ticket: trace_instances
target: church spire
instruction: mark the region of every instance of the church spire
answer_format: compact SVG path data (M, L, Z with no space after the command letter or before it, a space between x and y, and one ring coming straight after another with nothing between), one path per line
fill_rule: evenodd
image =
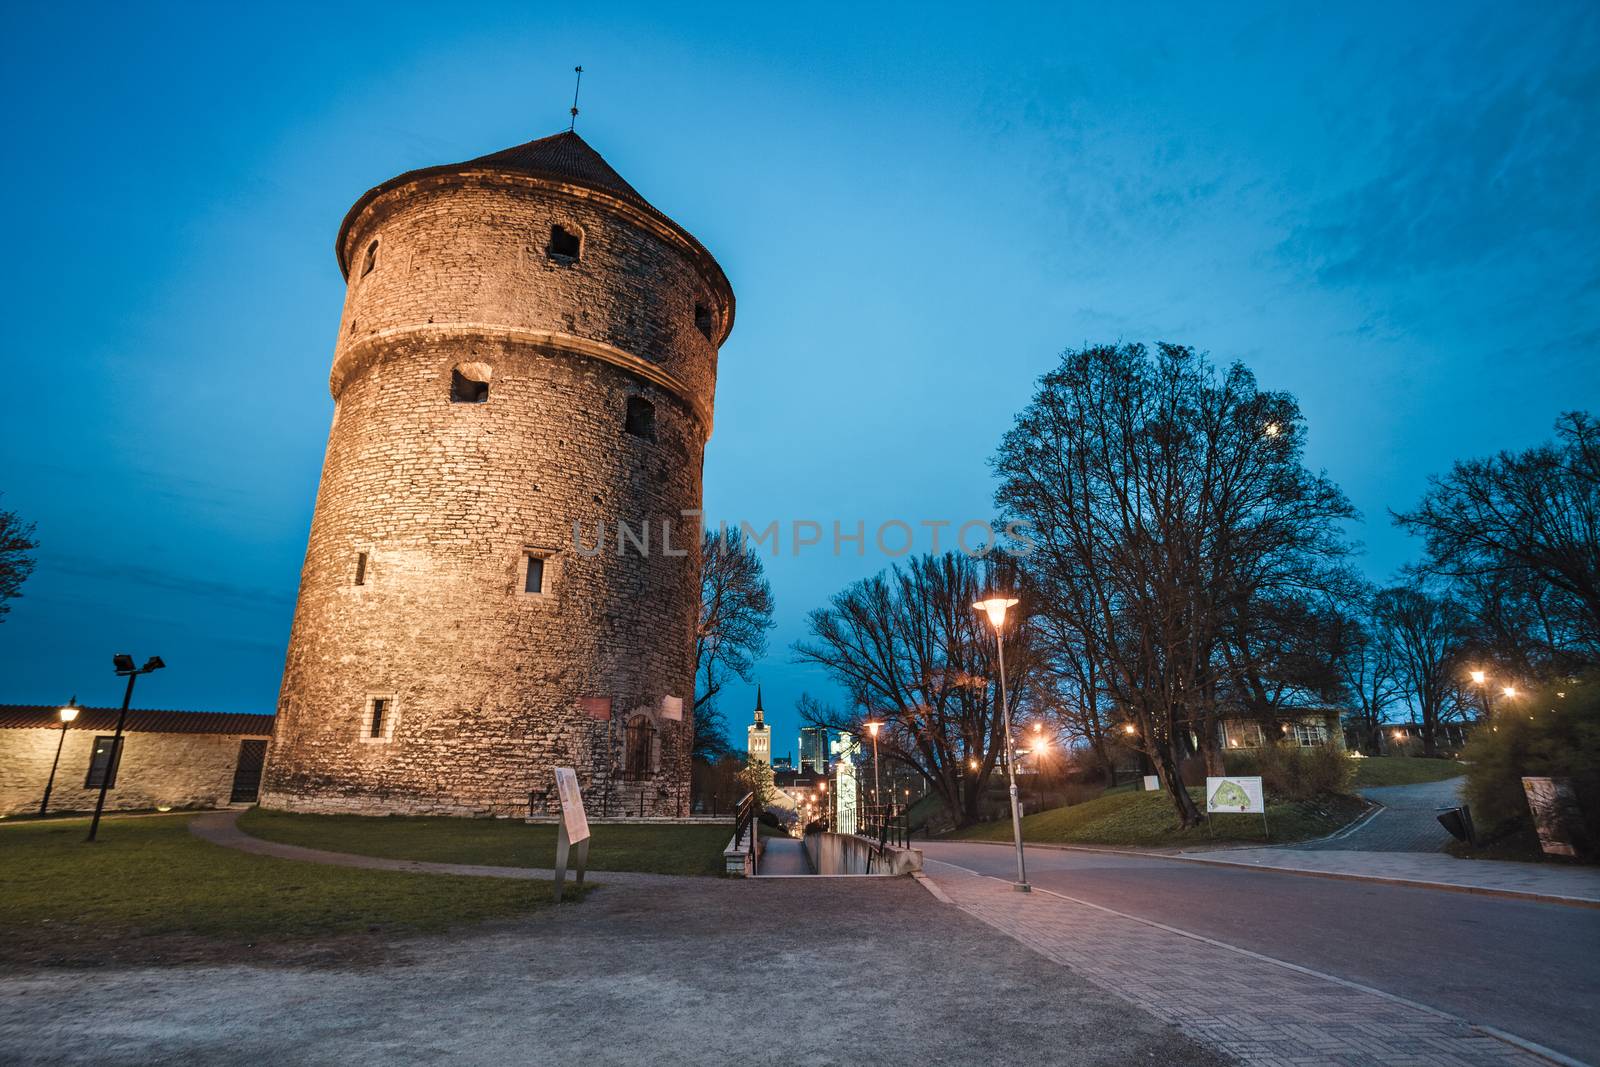
M755 723L758 726L764 725L764 711L762 701L761 688L758 683L757 697L754 711Z

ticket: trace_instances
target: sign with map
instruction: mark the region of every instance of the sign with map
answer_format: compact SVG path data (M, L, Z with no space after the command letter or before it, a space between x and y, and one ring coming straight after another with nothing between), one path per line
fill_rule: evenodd
M1264 796L1261 777L1206 777L1206 790L1207 813L1249 813L1265 815Z
M556 783L561 804L563 824L569 841L572 845L589 839L590 834L575 772L572 768L556 767L555 772Z

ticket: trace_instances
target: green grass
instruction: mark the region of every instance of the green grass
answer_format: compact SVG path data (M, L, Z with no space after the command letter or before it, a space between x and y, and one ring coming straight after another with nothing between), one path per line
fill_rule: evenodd
M1260 842L1266 840L1260 815L1221 814L1212 816L1212 825L1180 830L1172 802L1165 792L1116 792L1076 805L1044 811L1023 817L1024 840L1046 843L1149 846L1184 846L1226 841ZM1272 843L1311 839L1331 833L1355 818L1366 806L1352 797L1330 796L1303 802L1267 802ZM1010 840L1010 821L1002 820L969 827L952 835L957 838L979 840ZM1203 789L1191 788L1190 793L1203 806Z
M557 832L555 825L530 825L517 820L398 816L308 815L252 809L240 817L239 829L256 837L313 848L372 856L433 862L543 868L554 865ZM592 824L587 868L592 871L630 871L682 875L719 875L725 867L721 852L731 838L732 825Z
M440 876L331 867L246 854L204 842L188 833L189 815L104 819L96 844L85 843L87 819L52 820L0 827L0 951L50 950L86 937L98 944L123 936L182 934L235 941L296 939L394 928L424 931L526 911L551 902L551 887L545 883L493 878Z
M1444 780L1464 775L1467 769L1465 765L1455 760L1396 756L1379 756L1353 760L1356 767L1353 783L1356 788L1418 784Z

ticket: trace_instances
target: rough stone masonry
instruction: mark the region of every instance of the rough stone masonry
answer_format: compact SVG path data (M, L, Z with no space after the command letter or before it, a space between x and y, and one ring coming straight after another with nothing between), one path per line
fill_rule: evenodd
M335 249L348 286L330 380L335 408L303 571L262 797L263 805L296 811L523 815L556 811L552 766L573 765L594 814L672 817L688 813L702 456L711 428L718 349L733 325L733 291L715 260L689 233L652 207L575 133L565 132L471 161L404 173L361 196L342 223ZM617 545L618 522L650 531L649 553ZM670 555L661 543L664 521L673 527Z

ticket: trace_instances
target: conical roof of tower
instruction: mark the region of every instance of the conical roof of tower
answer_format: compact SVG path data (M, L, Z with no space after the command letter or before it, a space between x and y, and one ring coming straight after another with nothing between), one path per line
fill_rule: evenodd
M347 275L350 267L347 246L348 233L365 207L383 193L422 179L475 172L496 172L522 175L549 182L597 191L633 205L682 235L705 262L713 279L726 290L731 305L731 288L715 259L689 232L651 204L575 131L569 130L461 162L432 166L405 172L365 192L347 212L336 239L336 255L342 271Z

